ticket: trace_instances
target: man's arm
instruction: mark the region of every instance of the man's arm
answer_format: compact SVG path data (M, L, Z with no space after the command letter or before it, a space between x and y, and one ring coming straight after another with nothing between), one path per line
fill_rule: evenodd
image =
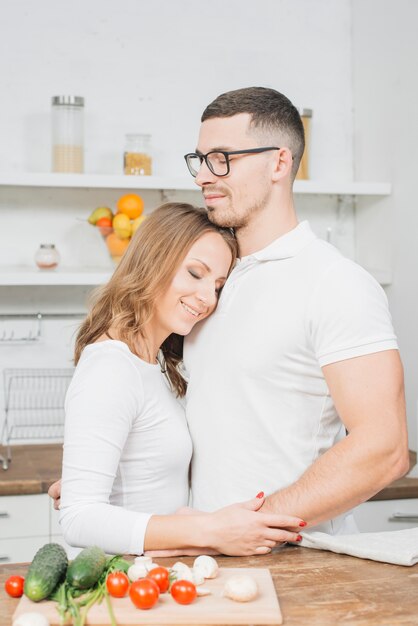
M386 486L406 473L409 469L403 374L402 364L397 350L389 350L342 361L325 366L323 372L337 410L348 432L347 437L328 450L311 465L297 481L288 487L269 496L262 508L300 516L307 521L309 527L336 516L366 500Z

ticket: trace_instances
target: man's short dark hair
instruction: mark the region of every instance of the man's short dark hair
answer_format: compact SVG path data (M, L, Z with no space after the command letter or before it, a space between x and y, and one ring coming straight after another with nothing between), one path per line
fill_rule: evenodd
M276 90L263 87L250 87L227 92L218 96L204 111L201 118L202 123L209 118L230 117L242 113L247 113L251 115L251 125L254 129L265 131L279 137L282 143L281 147L289 147L293 157L292 176L295 178L305 146L304 130L301 118L296 108L288 98Z

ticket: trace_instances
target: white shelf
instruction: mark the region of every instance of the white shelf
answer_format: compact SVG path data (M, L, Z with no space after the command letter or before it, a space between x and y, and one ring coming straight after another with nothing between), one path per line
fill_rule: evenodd
M21 266L13 266L11 267L0 267L0 287L7 286L94 286L103 284L109 280L112 274L113 269L91 268L80 269L78 268L58 268L55 270L39 270L36 268ZM368 270L382 286L387 286L391 284L392 278L390 272L382 270L376 270L370 269Z
M11 267L0 267L0 286L93 286L105 283L112 276L112 269L92 268L78 269L80 268L58 268L54 270L39 270L36 268L21 266L13 266Z
M31 173L0 173L0 186L27 187L83 188L87 189L94 188L151 190L165 190L196 191L200 190L192 177L138 176L110 175L80 174ZM357 182L302 181L298 180L294 186L294 193L299 194L332 195L354 195L385 196L391 194L391 185L387 183Z

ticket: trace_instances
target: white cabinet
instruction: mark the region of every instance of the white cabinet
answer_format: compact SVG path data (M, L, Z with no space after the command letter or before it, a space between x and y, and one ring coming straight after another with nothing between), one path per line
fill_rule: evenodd
M55 542L59 543L66 547L61 535L58 523L58 512L53 510L52 501L47 494L33 495L0 496L0 563L19 562L30 562L38 549L48 542Z
M413 499L386 500L376 501L368 501L355 508L353 512L358 527L361 532L373 532L399 530L418 527L418 498Z

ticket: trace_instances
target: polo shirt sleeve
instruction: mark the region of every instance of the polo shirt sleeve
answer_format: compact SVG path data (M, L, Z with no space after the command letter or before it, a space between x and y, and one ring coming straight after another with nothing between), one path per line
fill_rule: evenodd
M307 323L313 349L321 367L339 361L374 353L398 348L385 292L376 280L360 266L348 259L342 258L333 264L325 273L314 290L308 310Z

